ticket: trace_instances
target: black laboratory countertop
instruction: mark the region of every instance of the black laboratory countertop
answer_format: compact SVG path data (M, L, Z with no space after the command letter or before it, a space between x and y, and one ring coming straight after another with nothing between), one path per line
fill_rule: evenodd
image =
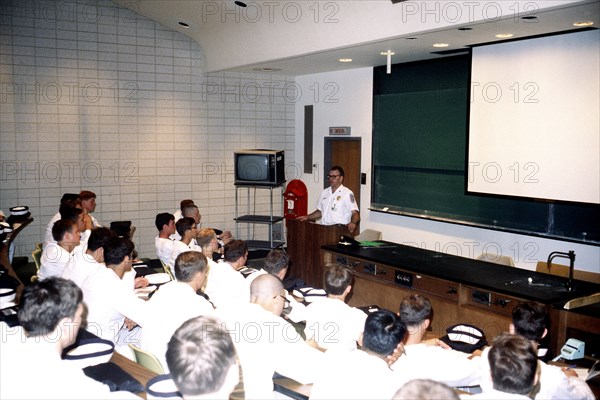
M592 283L573 279L573 291L567 291L564 284L568 279L556 276L492 263L389 242L381 242L385 245L378 247L369 247L338 245L328 245L322 246L323 250L338 253L342 255L392 267L415 273L459 283L527 300L532 300L562 308L567 301L600 292L600 284Z

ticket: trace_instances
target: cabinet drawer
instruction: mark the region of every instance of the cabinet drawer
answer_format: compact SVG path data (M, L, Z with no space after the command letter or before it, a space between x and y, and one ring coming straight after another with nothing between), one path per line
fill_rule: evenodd
M459 297L459 284L431 277L418 275L414 275L413 282L413 288L422 292L438 296L448 300L458 301Z
M467 286L463 286L462 293L461 302L465 305L488 310L498 314L501 314L511 316L513 310L518 304L524 300L517 298L485 290Z

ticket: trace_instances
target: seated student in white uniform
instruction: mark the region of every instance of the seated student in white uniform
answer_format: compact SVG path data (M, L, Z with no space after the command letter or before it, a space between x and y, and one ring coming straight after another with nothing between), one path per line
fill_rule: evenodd
M59 211L53 216L47 225L45 230L43 246L45 246L53 241L52 232L52 228L55 222L62 218L60 212L60 207L64 205L77 208L81 208L81 199L78 194L74 193L64 193L60 201L59 207ZM84 230L83 228L80 230Z
M193 200L187 199L181 201L181 212L179 216L177 216L177 211L175 215L176 222L180 219L184 217L190 217L195 221L198 228L202 227L202 215L201 215L198 207L194 204ZM232 235L230 231L224 231L214 228L212 228L215 232L219 241L220 249L226 244L233 240ZM176 232L171 238L179 241L180 237Z
M242 274L238 271L244 267L247 260L248 252L248 248L245 242L241 240L234 240L226 245L224 251L224 261L212 264L208 275L205 293L209 296L210 301L214 304L216 308L225 307L234 307L240 304L248 303L250 296L249 289Z
M86 229L90 229L89 230L97 228L101 226L97 220L92 214L95 210L97 205L96 200L97 196L93 191L82 190L79 195L81 199L81 207L84 213L84 220Z
M74 342L82 322L84 309L81 290L73 282L60 278L52 277L25 287L19 304L18 319L21 327L10 328L5 324L0 322L0 328L3 339L0 343L0 399L87 399L110 398L136 398L132 393L110 392L109 387L85 375L81 367L61 358L62 351Z
M251 302L230 308L217 310L217 315L222 317L233 339L241 361L246 399L265 399L274 398L272 377L275 372L305 384L312 383L316 377L317 368L322 360L324 354L309 346L297 333L295 329L280 316L284 306L283 285L276 276L265 274L256 278L251 286Z
M404 348L406 353L395 362L391 367L402 379L430 379L441 382L453 387L470 386L478 385L480 380L479 361L468 359L465 353L427 343L423 341L430 324L432 313L432 307L428 298L418 294L407 296L402 300L400 306L400 318L407 328L408 333Z
M551 399L572 400L576 399L593 400L595 396L586 382L578 378L577 373L573 370L556 366L549 365L539 360L539 386L533 394L534 399ZM539 352L539 343L546 336L548 319L544 305L534 301L520 303L512 312L512 323L509 327L510 333L521 336L530 341L539 356L543 356ZM485 349L480 359L482 379L480 385L484 391L492 385L489 379L489 372L490 367L487 356L489 349Z
M176 330L168 344L166 357L172 378L179 392L184 399L195 399L228 400L232 392L239 381L239 372L235 348L231 337L225 329L221 321L211 317L202 316L188 320Z
M538 381L538 376L536 372L538 368L538 361L536 351L530 341L518 335L503 334L495 338L492 346L485 356L489 362L492 387L482 387L483 392L475 395L460 397L467 399L519 399L528 400Z
M167 265L169 266L173 275L175 274L173 269L176 258L180 253L188 251L201 251L201 248L195 244L195 239L197 232L196 224L191 218L185 217L176 222L176 229L181 237L181 240L174 241L173 247L169 261Z
M200 246L202 252L206 257L208 262L209 270L218 263L213 259L213 254L219 250L219 244L216 233L213 229L209 228L202 228L198 230L196 237L197 244Z
M325 286L327 297L309 304L306 308L306 322L305 335L308 340L313 340L320 348L327 349L341 348L347 350L355 350L363 331L367 314L356 308L348 306L345 302L346 298L352 289L352 274L349 269L338 264L327 268L325 275Z
M171 281L161 286L148 301L148 317L141 334L140 344L143 349L155 355L162 364L164 369L168 372L165 356L168 341L179 326L188 319L202 315L214 315L214 309L208 301L197 293L204 285L207 273L207 261L204 254L193 251L186 251L177 257L174 268L177 281Z
M158 213L155 218L155 225L159 232L158 236L155 239L155 244L157 257L166 265L169 263L175 243L175 241L169 237L175 232L175 217L169 213Z
M52 230L54 242L47 245L43 250L41 258L41 265L37 275L40 280L46 279L53 276L60 277L68 263L73 262L73 251L80 243L80 233L77 224L72 221L62 219L55 222Z
M278 277L283 282L288 272L289 258L286 252L280 249L273 249L267 254L262 268L256 272L249 275L245 278L248 287L250 287L251 283L259 276L267 273ZM296 300L284 289L286 299L289 306L284 309L284 314L286 318L294 322L306 321L306 313L305 315L306 306Z
M85 246L88 240L92 230L86 229L84 219L84 213L80 208L62 205L60 208L61 219L71 220L77 224L80 235L80 245ZM54 240L51 242L50 243L54 242Z
M344 350L330 350L325 353L325 361L321 367L318 378L314 383L311 393L310 399L391 399L394 394L405 382L392 372L388 366L388 358L398 351L402 352L402 340L406 332L406 328L397 315L391 311L383 309L369 314L365 323L361 350L350 351Z
M94 273L90 274L81 285L85 302L88 307L88 321L87 330L100 337L121 344L119 333L123 327L127 330L131 330L137 323L142 327L146 317L147 303L139 298L134 294L133 284L123 281L123 276L132 269L132 253L134 249L134 245L129 239L112 236L104 246L104 259L106 267L97 269ZM127 336L127 332L123 332L121 338Z
M73 252L74 258L72 263L67 264L62 274L63 278L72 280L80 287L89 275L93 274L99 269L105 269L104 258L104 247L109 239L116 235L110 229L103 227L92 230L86 246L77 246Z
M184 216L183 213L184 208L191 205L194 205L194 201L190 199L185 199L180 201L180 208L173 213L176 222Z

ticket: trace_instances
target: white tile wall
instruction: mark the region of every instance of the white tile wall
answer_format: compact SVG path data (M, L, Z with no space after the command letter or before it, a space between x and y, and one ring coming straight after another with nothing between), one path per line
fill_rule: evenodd
M161 211L173 212L182 198L193 198L200 207L204 226L214 226L235 231L234 216L233 151L242 148L274 148L286 150L286 164L294 163L294 102L284 97L283 88L293 84L293 79L283 76L225 73L203 74L203 52L198 44L186 36L119 7L109 1L32 1L13 0L0 2L0 207L6 214L13 205L28 205L35 220L17 239L16 255L30 255L35 243L42 240L46 224L57 210L63 192L95 191L98 196L97 219L106 224L113 220L131 219L137 227L134 239L141 257L154 257L154 216ZM267 197L259 191L257 209L262 212L268 209Z

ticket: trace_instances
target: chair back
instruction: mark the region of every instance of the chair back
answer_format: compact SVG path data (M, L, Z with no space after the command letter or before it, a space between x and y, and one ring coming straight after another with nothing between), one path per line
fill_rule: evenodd
M135 345L129 344L129 346L133 352L137 363L150 370L158 374L164 374L164 370L159 360L152 354L139 348Z
M508 256L495 254L491 253L482 253L481 255L477 257L477 260L485 261L497 264L508 266L515 267L515 264L512 258L513 257Z
M38 243L36 243L36 247L31 254L36 267L36 275L34 275L30 278L32 283L33 282L37 281L37 275L39 272L41 265L41 259L43 251L40 245L38 248Z
M165 263L161 260L160 261L163 267L164 271L164 272L168 274L172 281L176 280L170 267Z
M380 231L375 230L371 229L367 229L363 231L358 235L353 238L358 241L377 241L382 240L382 232Z

